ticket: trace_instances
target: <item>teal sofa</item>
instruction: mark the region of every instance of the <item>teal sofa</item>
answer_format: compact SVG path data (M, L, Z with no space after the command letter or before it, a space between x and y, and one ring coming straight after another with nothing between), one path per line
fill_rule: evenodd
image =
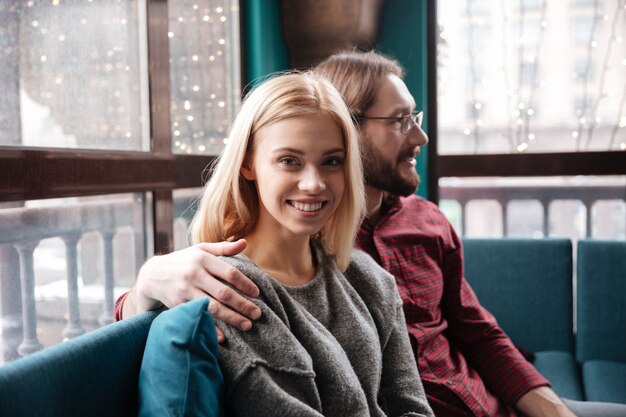
M124 321L112 324L69 341L52 347L0 367L0 416L20 417L25 416L52 417L114 417L137 416L138 378L145 344L152 321L157 313L145 313Z
M534 353L533 363L551 382L558 395L573 399L626 403L626 289L626 242L580 241L578 247L578 296L577 300L578 334L574 337L572 244L566 239L464 239L466 276L482 303L494 314L503 328L520 348ZM0 367L0 416L40 416L44 417L101 416L137 416L139 374L148 333L156 313L145 313L113 324Z
M586 399L594 401L626 402L626 241L613 241L583 240L578 243L577 284L577 326L576 349L577 359L582 365L582 379Z
M572 245L568 239L478 239L464 238L465 275L481 302L496 318L503 329L521 350L533 352L532 361L538 370L548 378L559 395L569 399L626 403L626 241L579 240L577 249L576 304L574 309L574 283ZM575 332L574 310L576 314L577 331Z

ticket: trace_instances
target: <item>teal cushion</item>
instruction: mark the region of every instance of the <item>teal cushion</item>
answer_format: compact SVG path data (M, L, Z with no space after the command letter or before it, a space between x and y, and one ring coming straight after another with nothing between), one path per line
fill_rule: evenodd
M624 308L624 296L626 292L626 241L583 240L578 242L577 279L577 359L582 363L592 360L605 360L626 363L626 308Z
M163 312L154 321L150 329L139 376L139 417L160 416L220 416L223 393L223 378L218 362L218 347L215 326L212 317L207 309L209 300L207 298L189 302Z
M569 239L526 239L520 238L486 239L464 238L465 276L483 306L493 314L502 328L518 346L534 352L543 351L555 351L574 352L573 316L572 247Z
M567 352L555 351L545 351L543 352L536 352L533 363L538 370L551 382L553 390L560 396L566 398L574 400L583 400L583 391L580 382L580 374L578 365L573 354Z
M626 403L626 363L610 361L594 360L583 363L583 380L585 391L586 399L590 401L610 402L619 403Z

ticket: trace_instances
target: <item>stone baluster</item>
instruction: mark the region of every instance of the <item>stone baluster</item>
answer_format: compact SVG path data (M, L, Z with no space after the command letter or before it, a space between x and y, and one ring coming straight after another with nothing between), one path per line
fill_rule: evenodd
M2 348L2 359L0 362L7 362L16 359L20 357L17 350L19 345L23 339L22 316L21 290L19 264L19 257L17 252L11 245L4 245L0 247L0 292Z
M22 299L22 304L23 338L22 342L18 347L18 353L23 356L33 353L43 348L37 337L37 318L36 313L35 290L34 264L33 253L39 242L31 242L18 244L14 245L18 252L20 260L20 272Z
M64 338L69 339L79 336L85 332L81 325L79 296L78 285L78 254L77 247L81 234L73 234L62 237L66 247L67 277L68 305L68 321L63 333Z
M551 201L542 199L540 202L542 204L543 212L543 232L544 238L548 238L550 235L550 216L549 212L550 206Z
M113 248L113 239L115 234L113 230L100 231L103 238L104 256L104 270L105 274L104 279L104 300L103 313L99 320L100 325L105 325L113 322L114 292L114 284L113 267L114 263Z
M593 237L593 218L592 220L593 215L592 210L594 202L595 201L589 200L584 200L582 201L586 209L586 238L588 239L592 239Z
M467 200L460 200L457 202L459 202L461 209L461 235L466 237L467 233L467 211L466 207L468 202Z
M503 199L499 199L497 200L501 207L502 213L502 236L506 238L509 234L508 225L508 206L509 200Z

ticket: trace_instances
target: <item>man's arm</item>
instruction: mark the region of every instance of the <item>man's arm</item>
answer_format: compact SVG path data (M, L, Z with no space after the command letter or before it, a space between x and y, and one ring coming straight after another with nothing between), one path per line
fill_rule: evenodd
M547 417L551 416L562 417L576 417L574 413L570 411L553 390L546 386L542 386L531 390L521 397L516 404L516 408L528 417Z
M448 332L451 340L461 350L468 361L477 372L491 391L511 406L515 406L522 397L534 389L549 386L549 382L523 357L489 312L481 306L475 294L463 275L463 262L461 241L455 233L451 225L448 225L449 233L446 240L445 254L442 258L441 269L445 283L442 305L443 313L449 324Z
M217 258L222 255L231 256L241 252L247 244L243 239L236 242L202 243L165 255L152 257L141 268L135 283L121 303L121 317L126 318L141 312L157 309L164 305L168 308L197 298L210 297L209 310L214 317L242 330L249 330L252 326L251 319L258 319L261 315L260 309L224 283L228 283L241 292L252 297L258 297L259 291L255 284L237 269ZM223 334L218 328L218 339L223 342Z

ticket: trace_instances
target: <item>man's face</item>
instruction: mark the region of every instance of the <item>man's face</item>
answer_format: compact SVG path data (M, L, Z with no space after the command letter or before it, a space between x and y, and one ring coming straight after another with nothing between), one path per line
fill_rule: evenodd
M428 138L421 128L417 127L409 134L403 134L400 130L400 122L392 120L365 119L360 129L365 171L366 185L396 195L406 196L415 192L419 185L420 180L416 170L416 158L420 151L419 147L427 144ZM381 82L372 105L363 116L368 117L388 117L393 118L408 115L415 109L415 101L404 82L397 75L389 74Z

